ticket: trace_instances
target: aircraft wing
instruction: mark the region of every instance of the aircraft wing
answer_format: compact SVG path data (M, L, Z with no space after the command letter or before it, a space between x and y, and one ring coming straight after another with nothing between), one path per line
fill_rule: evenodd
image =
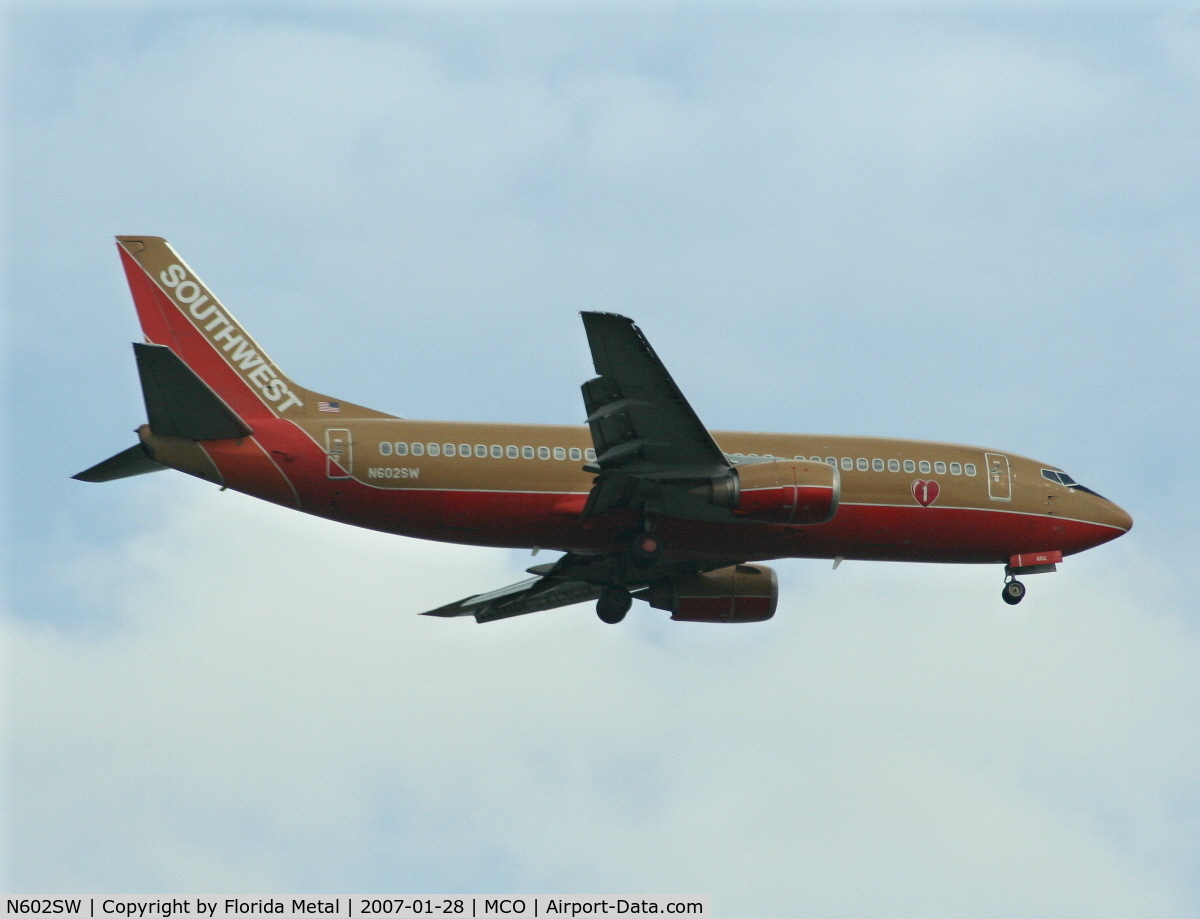
M582 391L597 457L586 469L599 474L583 514L590 517L615 508L662 503L663 488L670 483L693 483L710 481L726 474L731 464L697 416L638 327L627 317L609 313L583 312L582 316L598 377L583 384Z
M601 375L583 385L582 390L597 454L598 470L628 467L729 467L728 461L684 397L638 327L629 318L611 313L582 312L596 371Z
M482 623L584 602L598 598L603 591L603 587L576 580L565 580L543 577L535 577L488 593L472 596L421 614L430 616L449 617L473 615L478 623Z

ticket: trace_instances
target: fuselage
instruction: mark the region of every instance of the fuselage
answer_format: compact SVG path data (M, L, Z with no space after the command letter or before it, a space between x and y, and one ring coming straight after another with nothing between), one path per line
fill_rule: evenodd
M323 517L386 532L453 543L602 554L618 550L638 520L620 512L586 520L581 513L595 477L581 467L594 456L588 427L416 421L387 418L342 418L332 412L326 416L259 422L250 438L200 442L156 436L143 427L141 438L158 461L240 491ZM664 518L659 526L673 557L754 560L789 557L965 563L1007 563L1015 554L1057 551L1067 556L1113 539L1130 529L1131 519L1120 507L1088 490L1062 484L1044 473L1058 467L1002 451L945 443L868 437L712 432L718 445L736 465L771 457L836 465L841 479L840 503L831 521L815 525L793 526L746 522L720 523Z

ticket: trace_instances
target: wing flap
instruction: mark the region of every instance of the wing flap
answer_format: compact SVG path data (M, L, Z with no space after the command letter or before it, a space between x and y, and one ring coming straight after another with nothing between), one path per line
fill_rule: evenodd
M421 614L442 617L474 616L477 622L482 623L589 601L599 597L604 588L581 581L535 577L494 591L470 597Z

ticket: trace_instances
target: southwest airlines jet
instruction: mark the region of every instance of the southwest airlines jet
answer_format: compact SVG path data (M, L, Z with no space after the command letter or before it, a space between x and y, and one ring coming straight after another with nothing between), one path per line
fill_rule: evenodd
M773 617L778 595L775 573L762 560L793 557L930 562L1004 565L1003 600L1016 605L1026 592L1015 576L1053 571L1064 557L1110 541L1131 529L1130 515L1054 466L997 450L950 444L880 438L708 431L636 325L621 315L591 312L581 314L598 376L581 386L588 426L410 421L304 389L284 374L165 241L155 237L117 237L119 251L146 341L133 345L149 422L138 429L139 443L74 477L96 483L169 467L247 494L325 518L395 534L471 545L557 550L561 558L529 569L530 580L447 604L426 614L489 621L594 600L601 621L619 623L637 597L685 622L757 622Z

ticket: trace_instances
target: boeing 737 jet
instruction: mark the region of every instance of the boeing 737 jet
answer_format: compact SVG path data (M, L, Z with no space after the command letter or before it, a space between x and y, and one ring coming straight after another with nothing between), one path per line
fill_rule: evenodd
M403 419L305 389L287 377L162 238L124 236L116 241L146 341L133 345L148 418L135 445L74 477L99 482L170 468L300 511L389 533L462 544L560 551L558 560L530 568L529 580L432 609L426 615L490 621L594 600L600 620L617 624L637 597L685 622L757 622L774 616L778 595L775 573L762 561L788 557L954 563L1004 565L1003 600L1015 605L1026 591L1016 576L1053 571L1063 558L1112 540L1131 529L1129 514L1053 466L996 449L883 438L708 431L636 325L625 316L594 312L581 314L598 376L582 385L587 426L570 426L418 421Z

